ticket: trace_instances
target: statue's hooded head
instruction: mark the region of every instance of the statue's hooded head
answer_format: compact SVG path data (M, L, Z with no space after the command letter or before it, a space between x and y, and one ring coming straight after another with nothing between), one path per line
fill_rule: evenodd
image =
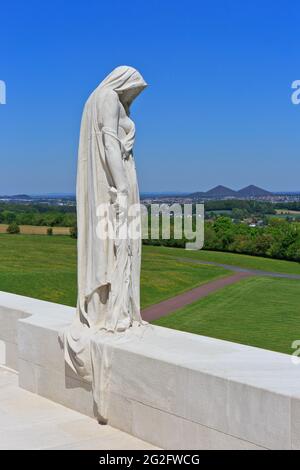
M147 85L141 74L135 69L129 66L120 66L116 68L101 82L100 87L107 87L111 88L119 94L120 100L128 110L133 101L143 90Z

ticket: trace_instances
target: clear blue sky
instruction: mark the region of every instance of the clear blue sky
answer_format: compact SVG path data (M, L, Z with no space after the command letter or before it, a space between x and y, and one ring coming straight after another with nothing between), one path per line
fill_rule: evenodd
M150 86L137 100L131 109L138 131L135 151L141 191L182 191L205 190L219 183L236 188L253 183L271 190L300 190L300 106L291 105L291 82L300 78L300 56L299 51L300 7L297 1L234 0L230 1L176 0L137 0L21 1L12 1L1 4L0 51L0 79L7 83L7 105L0 105L0 194L62 192L74 192L79 126L83 104L91 91L117 65L132 65L141 71Z

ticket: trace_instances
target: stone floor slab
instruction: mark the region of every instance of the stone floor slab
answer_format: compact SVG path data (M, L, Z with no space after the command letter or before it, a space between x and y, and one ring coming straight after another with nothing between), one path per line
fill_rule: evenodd
M7 369L0 368L0 450L17 449L79 449L97 449L101 450L124 449L138 449L143 450L156 448L151 445L126 433L111 427L99 425L95 419L90 418L70 409L27 391L18 387L18 377L16 373Z

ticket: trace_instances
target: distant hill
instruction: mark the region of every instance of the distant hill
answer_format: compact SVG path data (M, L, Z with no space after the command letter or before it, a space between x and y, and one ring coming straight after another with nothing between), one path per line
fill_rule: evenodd
M220 185L219 185L215 187L206 192L196 192L192 194L189 196L193 199L208 198L222 199L223 198L237 197L237 192L227 187Z
M254 185L250 185L237 191L235 191L230 188L220 185L219 185L211 189L206 192L196 192L188 196L193 199L209 198L214 199L237 198L257 198L271 196L273 193L265 190Z
M205 193L205 196L208 197L217 197L215 198L224 197L236 197L237 193L233 190L227 187L220 185L218 185Z
M0 199L4 199L17 200L28 200L32 199L32 197L28 195L24 194L20 194L16 195L12 195L10 196L4 195L6 196L0 196Z
M265 197L270 196L273 194L270 192L265 190L254 185L250 185L246 187L241 189L242 190L237 191L237 196L240 197L244 198L247 197Z
M190 198L195 199L200 199L204 197L206 197L206 193L204 192L196 192L194 193L190 194L186 197Z

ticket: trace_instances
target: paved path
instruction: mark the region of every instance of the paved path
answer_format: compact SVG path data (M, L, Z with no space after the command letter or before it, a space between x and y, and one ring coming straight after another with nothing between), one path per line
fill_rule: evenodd
M300 275L265 271L245 268L233 265L182 257L174 257L173 259L177 261L203 265L211 265L221 267L236 273L231 276L222 278L210 282L157 304L150 306L142 311L142 316L144 320L151 321L171 313L206 296L211 293L228 285L237 282L242 278L255 275L262 276L266 276L275 278L300 279Z
M137 449L142 450L155 449L155 447L124 432L118 430L108 425L104 426L99 425L97 421L40 396L38 396L18 387L18 375L12 371L0 367L0 450L16 449L35 450L41 449L74 450L84 450L88 449L101 450L110 450L114 449L121 450L130 450Z
M177 257L173 259L176 259L177 261L196 264L207 265L211 265L221 267L235 272L244 273L248 273L252 275L266 276L271 277L277 278L298 279L300 280L300 275L274 272L244 268L242 267L214 262L195 259L189 258Z
M142 310L142 318L146 321L152 321L168 314L198 300L199 299L206 296L215 291L229 285L239 281L240 279L251 276L253 274L246 272L238 272L233 275L221 278L207 283L188 291L166 300Z

